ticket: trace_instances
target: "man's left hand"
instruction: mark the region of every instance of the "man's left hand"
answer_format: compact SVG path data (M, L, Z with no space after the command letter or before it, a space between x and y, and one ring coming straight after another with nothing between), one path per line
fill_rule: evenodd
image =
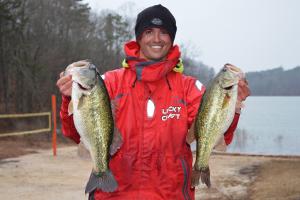
M238 94L236 106L236 112L239 113L240 113L240 111L243 106L242 102L245 101L248 96L250 96L251 93L249 88L247 80L244 78L240 80L239 79L238 88Z

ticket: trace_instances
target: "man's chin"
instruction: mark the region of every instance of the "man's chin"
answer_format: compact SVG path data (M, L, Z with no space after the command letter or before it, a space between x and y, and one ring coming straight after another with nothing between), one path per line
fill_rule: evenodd
M164 60L165 60L165 56L149 56L148 60L149 60L157 62Z
M163 60L163 58L153 58L149 60L156 62L159 62Z

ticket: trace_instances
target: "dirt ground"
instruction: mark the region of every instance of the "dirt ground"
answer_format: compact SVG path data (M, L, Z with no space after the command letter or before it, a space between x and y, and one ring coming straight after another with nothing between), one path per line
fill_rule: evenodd
M78 147L72 144L65 139L59 137L59 143L56 157L52 156L51 143L51 139L47 136L42 136L38 140L36 136L31 138L26 137L0 138L0 199L7 200L15 200L19 199L26 200L78 200L87 199L84 193L84 187L88 179L91 168L90 160L78 157ZM283 200L300 200L300 157L288 157L290 158L278 157L244 156L235 155L213 154L210 161L211 171L212 186L209 190L202 184L197 189L196 200L229 200L233 199L258 200L262 199Z

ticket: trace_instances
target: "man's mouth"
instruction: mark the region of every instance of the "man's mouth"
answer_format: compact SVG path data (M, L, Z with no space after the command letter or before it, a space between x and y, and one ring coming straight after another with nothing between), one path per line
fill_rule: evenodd
M163 46L156 45L152 45L151 48L156 49L161 49L162 47Z

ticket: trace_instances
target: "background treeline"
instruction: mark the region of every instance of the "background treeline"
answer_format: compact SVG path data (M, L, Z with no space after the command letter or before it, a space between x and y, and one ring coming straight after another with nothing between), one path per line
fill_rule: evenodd
M105 10L100 13L92 13L88 5L79 0L0 0L0 113L16 113L49 111L51 109L50 100L51 94L56 94L59 98L59 93L55 85L60 72L69 64L80 59L90 59L99 69L101 73L119 67L124 58L123 43L134 38L134 28L135 18L121 15L114 11ZM298 66L297 68L285 71L281 68L260 72L246 73L253 95L300 95L300 70ZM182 55L186 74L195 76L205 85L215 74L214 70L191 56L190 49L181 44Z
M300 96L300 66L294 68L289 70L285 70L281 67L269 70L257 72L251 72L245 74L247 78L251 89L252 95L257 96Z
M12 113L35 112L47 111L51 109L50 100L51 94L59 94L55 84L60 73L68 64L81 59L91 59L94 64L103 72L114 68L118 68L124 57L123 52L123 46L124 42L134 38L133 29L135 19L128 17L124 17L113 11L104 11L99 14L92 13L88 5L82 3L82 0L0 0L0 113ZM206 83L214 74L213 69L209 68L202 63L194 60L184 54L185 65L187 74L199 74L199 79ZM197 68L191 68L193 64Z

